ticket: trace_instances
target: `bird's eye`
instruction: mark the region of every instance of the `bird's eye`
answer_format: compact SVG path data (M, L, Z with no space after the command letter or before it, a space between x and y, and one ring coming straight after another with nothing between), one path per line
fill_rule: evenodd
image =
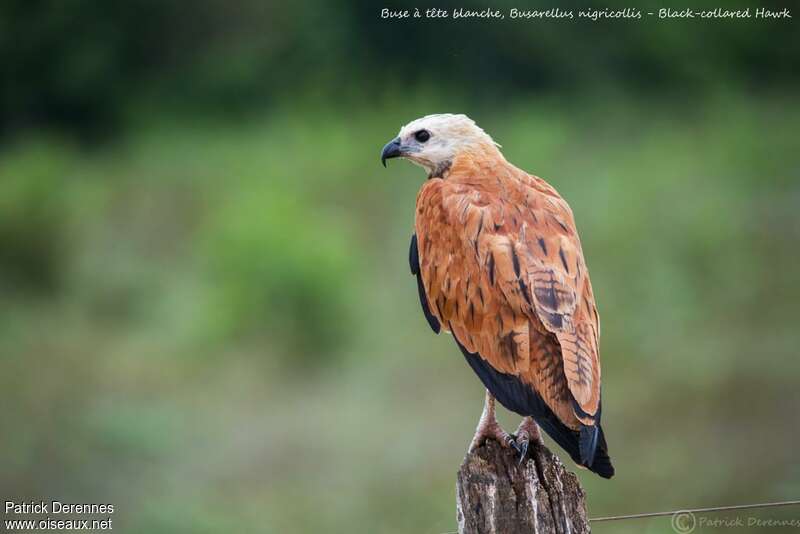
M423 143L430 139L430 132L426 130L423 130L425 129L417 131L414 135L415 139L419 142Z

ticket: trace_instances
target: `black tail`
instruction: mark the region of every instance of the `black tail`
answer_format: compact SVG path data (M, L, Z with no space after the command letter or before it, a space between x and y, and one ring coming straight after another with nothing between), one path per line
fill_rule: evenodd
M579 442L580 464L585 466L591 471L596 473L604 478L611 478L615 472L609 456L606 440L602 428L599 422L593 426L582 426L580 433Z
M596 473L600 476L607 479L614 477L615 471L606 449L598 449L593 462L591 466L588 467L589 470Z
M567 452L575 463L583 466L602 477L607 479L613 477L615 471L610 459L602 427L598 425L588 426L582 426L581 431L577 432L568 428L553 415L552 418L541 419L535 416L534 417L539 426L560 446Z

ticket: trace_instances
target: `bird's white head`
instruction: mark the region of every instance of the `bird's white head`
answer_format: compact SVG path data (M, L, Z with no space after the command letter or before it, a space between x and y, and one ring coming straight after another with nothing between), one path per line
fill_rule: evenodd
M397 137L385 145L382 151L381 160L385 167L387 159L399 157L405 158L425 168L430 177L440 177L451 165L454 158L462 152L479 150L483 149L497 151L497 145L488 134L481 129L472 119L462 114L434 114L417 119L402 127Z

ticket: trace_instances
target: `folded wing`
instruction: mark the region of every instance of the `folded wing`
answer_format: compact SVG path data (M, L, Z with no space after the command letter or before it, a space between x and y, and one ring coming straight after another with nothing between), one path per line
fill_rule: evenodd
M600 410L600 368L598 354L599 320L588 275L570 208L548 183L526 174L497 176L496 180L475 178L475 164L462 174L455 166L447 180L430 180L422 187L417 201L416 234L412 242L412 272L418 275L421 304L432 327L452 332L465 354L476 355L502 378L493 378L494 389L529 389L564 428L556 432L580 433L582 463L591 463L591 456L603 434L598 433ZM509 408L527 416L531 399L517 402L493 391L497 399ZM478 172L498 173L497 168L478 168Z

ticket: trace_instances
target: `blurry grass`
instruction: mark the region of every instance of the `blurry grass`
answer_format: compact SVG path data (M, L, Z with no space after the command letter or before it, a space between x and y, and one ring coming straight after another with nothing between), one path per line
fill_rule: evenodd
M4 429L0 489L6 495L117 503L120 529L152 532L443 532L455 529L453 478L481 409L482 389L446 336L434 337L423 321L406 261L416 191L424 178L418 168L393 162L387 171L378 165L378 150L408 119L443 108L435 96L349 110L304 109L242 123L151 124L98 151L86 151L54 138L29 139L3 149L0 170L0 332L4 340L0 361ZM796 304L800 296L800 165L795 134L800 123L796 97L721 95L717 99L679 104L612 100L513 102L505 110L466 110L501 143L510 161L551 181L571 203L577 218L603 322L604 422L619 475L609 483L581 473L593 516L794 497L800 490L791 444L799 438L793 419L799 407ZM595 529L599 531L669 532L669 522L661 519ZM507 427L517 418L503 414Z

